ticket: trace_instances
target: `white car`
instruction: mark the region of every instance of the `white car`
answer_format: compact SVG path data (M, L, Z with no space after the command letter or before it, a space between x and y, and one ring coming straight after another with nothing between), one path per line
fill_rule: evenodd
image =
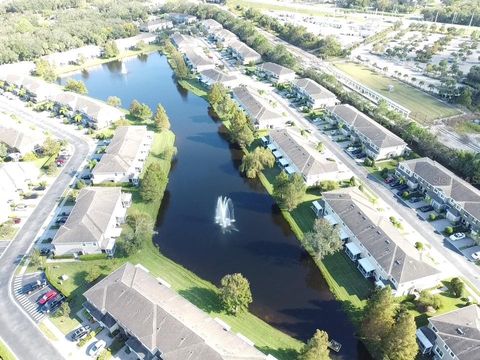
M474 253L470 256L475 260L480 260L480 251L478 251Z
M465 234L460 232L450 235L450 240L455 241L463 239L465 236Z
M88 355L93 357L98 355L105 347L106 346L106 342L103 340L98 340L90 349L88 353Z

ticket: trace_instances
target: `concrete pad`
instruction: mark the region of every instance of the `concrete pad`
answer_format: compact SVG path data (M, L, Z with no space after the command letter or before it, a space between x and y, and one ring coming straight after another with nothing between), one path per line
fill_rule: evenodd
M465 248L471 247L476 245L475 241L468 237L460 240L453 241L448 238L448 241L456 248L460 251L462 251L462 249L467 249Z
M462 254L470 261L478 261L474 259L473 259L471 255L476 252L480 252L480 246L476 245L478 246L474 246L467 249L462 250Z
M447 219L441 219L439 220L431 221L430 223L432 226L438 233L442 233L446 227L451 226L452 226L452 223Z

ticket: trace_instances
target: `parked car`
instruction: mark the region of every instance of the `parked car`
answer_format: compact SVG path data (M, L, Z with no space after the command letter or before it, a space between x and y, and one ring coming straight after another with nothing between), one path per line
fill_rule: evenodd
M395 180L391 182L390 181L389 185L392 189L393 188L398 185L399 185L399 181L397 180Z
M55 222L57 224L63 224L67 221L68 217L64 216L60 216L62 217L58 217Z
M449 236L450 240L455 241L460 240L464 238L465 238L466 235L465 234L461 232L456 232L458 233L455 233Z
M25 204L18 204L15 206L15 210L18 211L25 210L27 209L27 205Z
M12 219L13 223L16 224L20 224L21 222L21 218L16 217Z
M38 196L38 193L34 192L32 193L31 193L24 195L24 199L34 199L38 198L39 194Z
M75 330L72 335L72 340L75 341L81 340L83 338L87 336L90 331L90 326L88 325L84 325L86 326L82 326Z
M50 301L46 303L42 306L41 311L43 313L52 313L56 311L62 303L63 302L65 298L62 294L58 294L57 296Z
M358 153L355 157L358 159L366 158L366 154L365 156L364 154L360 152L361 153Z
M352 155L357 155L362 153L362 150L360 149L358 149L351 152Z
M90 180L91 178L91 174L85 174L87 175L82 175L80 178L80 179L85 180Z
M44 288L47 284L46 280L37 280L37 281L27 284L22 289L24 294L30 294L37 290Z
M57 296L58 293L54 290L50 290L43 295L38 302L39 305L43 305L50 301Z
M389 184L396 180L394 177L388 176L390 177L385 178L384 182L387 184Z
M405 185L401 185L397 188L398 192L403 193L404 191L408 189L408 185L404 184Z
M424 199L421 197L411 197L408 201L411 203L415 203L420 201Z
M98 340L90 349L88 353L88 355L92 356L92 357L96 356L105 348L106 344L107 343L103 340Z
M428 212L434 210L434 208L430 205L426 205L421 207L418 209L422 212Z
M480 260L480 251L478 251L474 253L470 256L475 260Z
M48 256L50 254L51 250L47 248L43 248L40 250L40 254L43 256Z

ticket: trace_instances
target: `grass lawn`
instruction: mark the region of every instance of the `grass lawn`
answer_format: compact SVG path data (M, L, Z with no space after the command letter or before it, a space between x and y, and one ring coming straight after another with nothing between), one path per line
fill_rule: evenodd
M190 79L188 80L179 80L178 83L185 89L189 91L190 91L196 95L205 99L207 99L208 93L208 89L205 88L198 80Z
M1 340L0 343L0 359L5 360L15 360L16 358Z
M395 79L386 77L371 70L364 66L349 62L338 62L333 64L339 69L356 80L385 96L411 110L411 117L421 123L426 125L430 124L433 120L459 114L459 110L447 104L440 101L426 93ZM389 84L394 86L393 92L388 91Z
M479 134L480 132L480 124L477 124L470 121L459 122L455 127L455 129L458 133L465 134Z
M298 351L303 345L301 342L281 332L250 313L243 313L237 316L232 316L224 313L218 296L218 290L215 285L200 278L190 271L162 255L150 240L137 253L127 257L120 257L109 260L97 260L48 264L46 272L49 280L63 293L71 299L70 305L71 311L70 318L61 317L51 319L63 332L67 333L77 326L75 322L74 316L81 308L84 299L83 294L92 284L87 283L86 276L92 268L96 268L101 276L106 276L123 264L128 261L134 264L140 263L151 271L153 275L163 278L180 294L213 317L218 317L230 325L233 331L241 333L253 341L259 349L274 356L279 359L295 359ZM160 163L167 173L170 168L170 159L164 159L163 152L174 144L174 135L170 132L163 132L156 135L147 163L155 161ZM160 202L143 203L136 188L126 187L125 190L133 192L133 203L129 211L140 210L148 213L155 219L159 210ZM67 275L69 280L63 281L59 280L62 275Z
M49 339L53 341L57 341L58 339L51 331L46 325L41 322L41 323L38 324L38 326L41 332Z

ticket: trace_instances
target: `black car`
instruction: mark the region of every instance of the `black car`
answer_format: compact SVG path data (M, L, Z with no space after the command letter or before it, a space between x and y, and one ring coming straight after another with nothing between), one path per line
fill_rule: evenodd
M40 254L43 256L48 256L50 253L50 249L46 248L43 248L40 250Z
M72 340L75 341L80 340L86 336L87 336L90 331L90 326L86 325L84 326L82 326L74 331L72 335Z
M43 313L53 313L61 304L64 300L65 298L62 294L58 294L53 300L49 301L42 306L41 311Z
M90 180L91 178L91 174L87 174L82 176L81 175L80 179L85 180Z
M44 288L47 284L46 280L44 279L42 280L38 280L34 282L27 284L22 289L24 294L30 294L40 289Z
M351 152L352 155L357 155L361 153L363 151L360 149L358 149Z
M408 201L411 203L415 203L420 201L424 199L421 197L416 197L415 196L411 197Z
M430 205L426 205L421 207L418 209L422 212L428 212L434 210L434 208Z
M404 185L406 184L402 185L396 189L400 192L402 192L408 189L408 185Z
M39 195L38 194L34 192L35 193L31 193L24 196L24 199L34 199L38 198Z

